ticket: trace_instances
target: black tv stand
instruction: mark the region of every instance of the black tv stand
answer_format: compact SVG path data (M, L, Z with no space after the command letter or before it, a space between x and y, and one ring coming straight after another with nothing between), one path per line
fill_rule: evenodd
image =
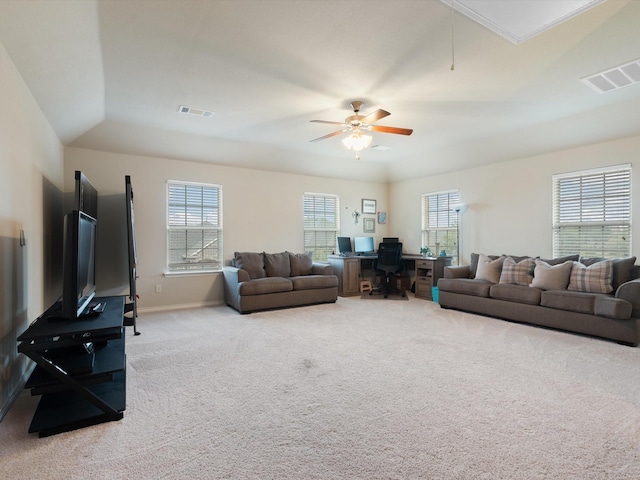
M18 337L18 350L33 360L36 366L25 387L31 389L32 395L42 395L29 429L29 433L38 432L39 436L43 437L100 423L122 419L126 404L126 363L124 325L124 297L101 297L98 301L105 304L104 311L96 317L70 320L63 322L55 320L46 312L29 326L25 332Z

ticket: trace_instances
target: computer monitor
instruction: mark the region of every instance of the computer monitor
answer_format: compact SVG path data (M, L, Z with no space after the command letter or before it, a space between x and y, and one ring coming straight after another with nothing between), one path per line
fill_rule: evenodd
M352 253L353 252L351 244L351 238L349 237L337 237L338 247L339 253L342 254Z
M375 252L374 241L374 237L354 237L354 247L356 254L366 253L370 253Z

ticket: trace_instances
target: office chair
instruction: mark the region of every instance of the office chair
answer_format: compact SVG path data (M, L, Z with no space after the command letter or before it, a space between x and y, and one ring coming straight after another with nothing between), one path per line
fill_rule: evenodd
M390 293L402 294L403 298L406 294L404 289L395 288L392 284L393 277L404 270L404 265L402 259L402 243L398 242L389 243L385 242L379 244L377 261L373 265L375 271L381 278L381 284L377 290L383 292L386 299ZM372 289L370 295L374 294Z

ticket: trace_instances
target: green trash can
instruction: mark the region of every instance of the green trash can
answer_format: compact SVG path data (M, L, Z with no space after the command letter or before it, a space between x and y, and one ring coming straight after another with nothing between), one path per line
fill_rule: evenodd
M432 298L433 302L438 302L439 292L439 288L437 287L432 287Z

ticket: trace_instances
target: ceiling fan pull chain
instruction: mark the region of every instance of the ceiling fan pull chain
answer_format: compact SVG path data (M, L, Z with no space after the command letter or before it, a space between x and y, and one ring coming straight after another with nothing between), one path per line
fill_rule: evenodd
M454 40L454 6L455 0L451 0L451 37L452 59L452 63L450 69L452 71L454 71L455 65L455 61Z

